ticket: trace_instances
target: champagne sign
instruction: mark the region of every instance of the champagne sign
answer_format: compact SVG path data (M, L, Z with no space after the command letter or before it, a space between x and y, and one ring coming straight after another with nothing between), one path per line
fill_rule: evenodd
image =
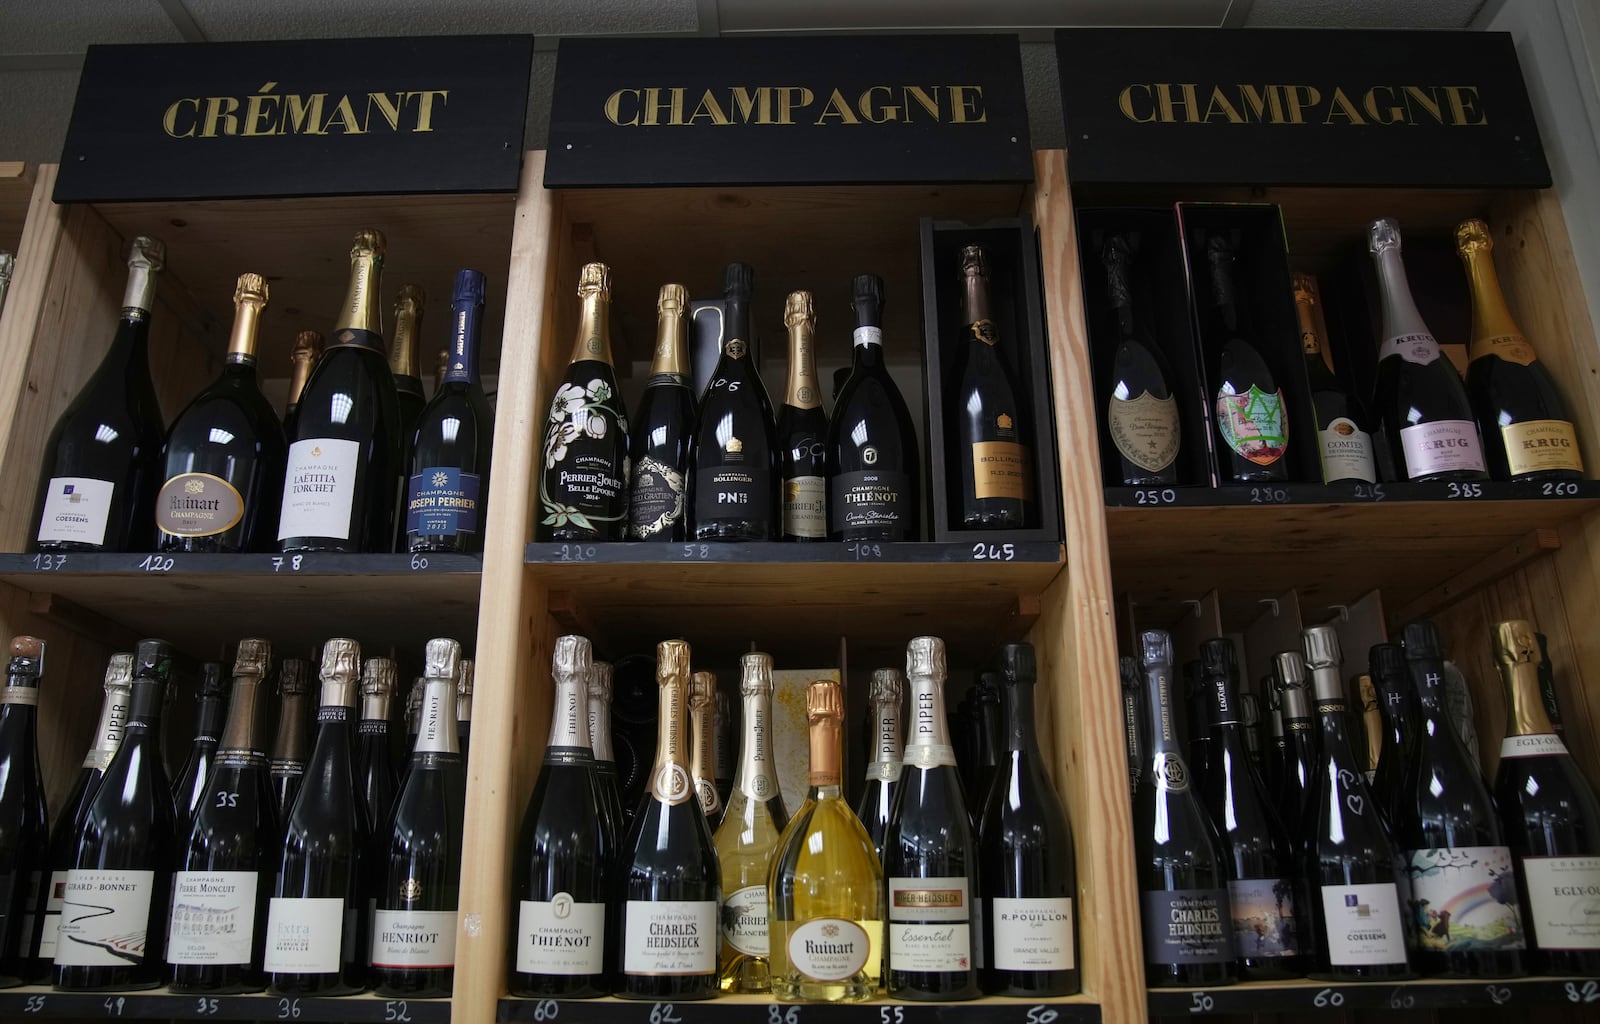
M1032 181L1032 160L1017 38L1005 35L709 39L563 39L559 47L545 183L548 187L578 186L729 185Z
M1060 29L1056 34L1058 68L1073 182L1078 183L1195 183L1261 185L1499 187L1549 187L1551 179L1514 46L1508 34L1470 31L1138 29Z

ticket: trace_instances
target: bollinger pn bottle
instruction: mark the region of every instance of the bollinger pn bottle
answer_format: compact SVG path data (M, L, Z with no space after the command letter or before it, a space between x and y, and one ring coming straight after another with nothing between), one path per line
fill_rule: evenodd
M300 397L313 368L324 352L325 344L322 334L314 330L299 331L291 351L291 375L283 421L283 428L286 440L293 435Z
M629 540L683 541L687 531L686 497L689 454L696 414L687 349L688 290L681 284L663 284L658 295L656 346L629 441L632 474L629 483Z
M281 825L286 821L302 784L307 760L310 752L309 717L307 709L310 663L302 659L284 659L280 665L278 682L279 716L269 760L270 778L274 796L274 820Z
M626 833L626 820L622 804L620 780L613 750L611 719L612 668L608 662L592 662L587 681L586 698L589 735L595 767L595 779L608 849L615 851Z
M904 681L899 669L882 668L872 671L867 697L869 713L868 727L873 737L872 756L867 768L866 780L855 811L872 841L874 851L882 862L884 852L884 839L887 833L896 793L902 777L905 740L903 726Z
M714 767L716 738L713 726L713 716L717 683L715 675L709 672L694 672L691 677L689 695L691 775L699 803L711 828L715 828L724 810L715 785Z
M815 317L811 292L797 291L789 294L783 316L789 339L789 363L784 400L777 413L777 438L781 467L782 538L791 541L825 541L828 531L826 457L827 417L823 409L815 358Z
M958 466L960 523L963 529L1021 529L1033 519L1032 459L1014 383L998 352L999 332L991 317L988 256L981 246L969 245L961 252L962 324L961 364L949 406L956 411L952 459Z
M204 662L201 667L201 679L197 689L195 730L188 758L174 783L173 794L181 834L192 821L206 789L208 778L218 747L218 739L225 711L224 698L224 664L217 662Z
M0 773L0 987L15 987L35 979L38 970L34 958L34 917L37 897L48 866L49 830L42 774L39 762L36 729L37 708L46 642L36 637L20 635L11 639L6 683L0 690L0 762L6 769Z

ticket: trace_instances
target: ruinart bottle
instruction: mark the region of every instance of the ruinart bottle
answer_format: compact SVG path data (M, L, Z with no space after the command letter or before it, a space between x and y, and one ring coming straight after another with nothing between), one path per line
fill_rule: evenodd
M325 347L323 336L315 330L304 330L299 332L291 351L291 375L283 421L283 427L286 438L293 435L295 421L300 398L314 366L323 354Z
M827 417L823 410L815 358L815 317L811 292L797 291L789 294L783 316L789 339L789 362L784 401L777 414L777 438L781 468L782 538L791 541L825 541L828 532L826 459Z
M1316 279L1298 272L1292 279L1301 335L1302 348L1318 434L1318 449L1324 482L1376 482L1377 470L1366 412L1331 369L1325 359L1315 314L1319 298Z
M689 696L691 773L698 801L707 818L710 828L715 829L722 815L723 806L715 785L715 734L712 721L716 694L716 676L709 672L696 672L692 674Z
M421 285L409 283L402 286L396 296L394 306L394 327L387 357L395 384L400 418L400 431L405 459L409 461L411 444L426 400L423 391L419 373L417 351L426 305L426 293Z
M0 761L6 768L0 775L0 987L20 986L35 978L33 907L47 866L49 842L48 823L42 773L39 762L36 729L37 708L46 642L36 637L19 634L10 641L6 683L0 690Z
M905 688L902 673L893 667L873 670L868 689L868 728L872 737L872 756L867 768L866 779L856 810L858 816L872 841L874 850L881 862L883 858L883 845L903 771L903 757L905 744L903 707Z
M658 295L656 345L629 443L632 474L629 483L628 539L637 540L683 541L687 530L686 497L690 449L696 413L687 350L687 322L688 292L682 284L663 284Z
M950 456L958 469L960 522L964 529L1018 529L1029 525L1033 517L1032 455L1026 440L1028 436L1013 381L996 348L1002 340L991 314L988 255L980 245L968 245L961 252L962 322L961 368L950 396L950 408L955 410L954 450Z
M870 839L844 799L841 787L841 733L844 709L839 682L817 679L806 688L810 754L807 798L782 833L772 860L768 886L772 992L780 1001L857 1002L873 999L879 992L882 960L881 940L884 923L884 877Z

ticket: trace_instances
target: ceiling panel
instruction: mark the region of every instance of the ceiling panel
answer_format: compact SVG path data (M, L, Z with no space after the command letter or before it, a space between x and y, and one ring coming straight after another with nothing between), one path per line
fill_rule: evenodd
M423 0L276 0L270 3L243 3L238 0L183 0L208 40L399 36L456 33L518 33L551 34L652 33L694 31L697 27L696 0Z
M182 41L178 31L155 0L44 0L0 0L0 55L81 53L87 45L98 43L142 43Z
M817 31L892 28L914 29L963 27L1022 28L1067 25L1220 25L1231 0L1028 0L986 0L981 5L965 0L818 0L779 3L774 0L716 0L721 32Z
M68 70L0 71L0 160L20 160L34 163L59 161L79 77L77 69Z
M1245 25L1254 27L1420 28L1466 28L1485 0L1341 0L1253 0Z

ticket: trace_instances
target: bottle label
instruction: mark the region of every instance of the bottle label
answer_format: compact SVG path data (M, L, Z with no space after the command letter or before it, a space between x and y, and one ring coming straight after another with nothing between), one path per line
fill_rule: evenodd
M1132 400L1111 399L1108 406L1107 421L1110 434L1117 451L1132 464L1148 472L1160 472L1171 466L1179 453L1181 436L1177 403L1173 397L1157 398L1147 391Z
M18 685L9 685L0 688L0 705L38 706L40 689L36 686Z
M967 877L891 877L888 884L889 904L888 910L889 963L892 970L919 972L965 971L972 968L971 908Z
M1484 471L1485 467L1476 424L1470 420L1439 420L1401 428L1400 432L1407 477L1413 479L1438 473L1456 471Z
M634 468L631 483L630 512L630 530L634 539L647 540L666 533L683 518L685 478L682 473L651 456L646 455Z
M454 965L457 915L455 911L380 910L373 911L371 964L376 967L399 968L448 968Z
M1076 966L1075 957L1072 898L1066 897L1044 898L1013 898L995 897L989 900L995 957L994 970L1047 971L1070 970Z
M1401 917L1397 886L1393 883L1368 883L1347 885L1323 885L1320 891L1329 957L1333 967L1403 964L1407 962L1405 935Z
M1231 450L1248 461L1258 465L1269 466L1281 459L1287 450L1288 436L1288 423L1281 389L1268 394L1252 384L1246 393L1239 395L1219 394L1216 403L1217 425L1222 438Z
M38 952L39 958L52 961L57 953L59 926L64 908L68 875L68 871L53 871L50 876L43 925Z
M865 969L875 944L872 934L857 921L826 917L812 919L796 925L789 934L787 948L790 965L808 979L820 982L841 982L853 978Z
M1153 964L1180 965L1210 963L1224 963L1234 959L1235 953L1226 931L1228 892L1224 889L1177 889L1150 891L1142 893L1145 960Z
M1536 945L1543 950L1569 949L1600 950L1600 857L1591 856L1524 857L1522 863L1530 900L1529 919Z
M264 961L264 969L270 972L326 974L337 973L341 970L341 951L345 927L345 901L340 898L275 898L270 899Z
M837 529L846 531L860 529L885 528L905 528L916 513L907 507L908 475L897 471L862 470L840 473L831 480L830 516ZM874 451L869 448L863 454Z
M1031 460L1027 446L1011 441L979 441L972 444L975 495L977 499L993 498L1028 499L1031 495Z
M479 474L465 472L455 467L427 467L410 477L406 509L406 533L422 536L450 537L478 533L480 481Z
M817 539L825 538L827 534L826 495L826 479L821 476L798 476L783 480L783 531L785 535Z
M290 446L278 533L278 540L297 537L321 537L348 540L350 536L355 487L360 460L361 444L357 441L332 438L313 438L294 442ZM374 486L392 486L386 483L374 482Z
M255 926L257 873L253 871L229 871L213 872L179 871L174 874L171 913L166 959L172 965L241 965L250 963Z
M725 897L722 916L723 936L734 949L746 955L768 957L770 948L768 918L767 885L756 885L739 889Z
M156 526L165 534L181 537L202 537L220 535L233 528L244 516L245 500L228 481L214 475L194 472L175 475L163 485L158 495L155 513Z
M1512 477L1547 470L1561 470L1582 471L1582 463L1574 428L1570 422L1559 420L1533 420L1514 423L1501 427L1501 433Z
M1568 752L1561 737L1554 734L1539 734L1535 735L1509 735L1503 738L1500 755L1501 759L1521 757L1564 755Z
M1241 958L1287 957L1297 955L1299 950L1295 928L1294 883L1291 878L1233 880L1228 883L1229 901L1236 954Z
M1398 356L1406 361L1419 365L1427 365L1437 360L1441 354L1437 340L1430 334L1424 332L1400 335L1386 339L1380 347L1379 361L1394 356Z
M695 513L697 522L711 522L734 519L762 523L770 518L770 501L764 469L759 473L737 464L698 469L696 479Z
M1510 850L1502 846L1467 846L1408 850L1403 861L1411 890L1411 926L1420 949L1432 951L1484 950L1522 950L1526 944L1516 904L1518 899Z
M1376 482L1377 476L1371 437L1348 417L1336 417L1318 432L1324 480L1328 482L1340 480L1358 480L1369 483Z
M626 445L626 422L620 406L612 407L613 384L596 377L586 384L562 383L552 400L545 439L541 501L544 514L541 525L561 527L569 525L599 531L603 524L626 518L625 458L618 450Z
M73 869L68 874L59 928L55 961L59 965L82 966L126 966L144 961L155 872L148 870L119 870Z
M882 346L882 328L875 326L865 326L853 328L853 344L857 346L867 346L871 345Z
M1469 360L1474 361L1484 357L1493 356L1514 363L1525 366L1532 364L1536 358L1532 347L1522 334L1507 334L1473 339L1470 345Z
M516 970L520 973L568 976L602 974L604 969L605 923L606 905L602 903L583 903L575 901L569 893L561 892L548 901L521 901L518 928Z
M624 908L624 973L651 976L715 974L718 968L718 903L714 901L650 901L628 900Z
M80 477L56 477L49 481L37 538L40 543L75 542L96 545L104 543L115 486L112 482Z

